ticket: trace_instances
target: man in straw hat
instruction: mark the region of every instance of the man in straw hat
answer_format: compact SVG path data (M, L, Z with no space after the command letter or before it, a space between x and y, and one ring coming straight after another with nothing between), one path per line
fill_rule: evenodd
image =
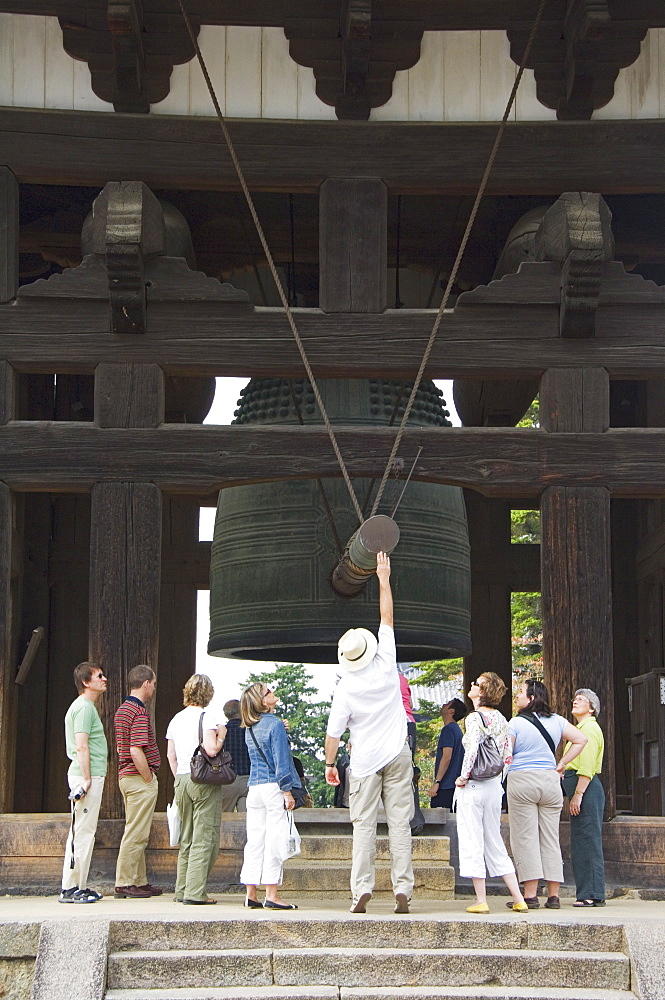
M349 728L351 748L350 781L350 817L353 824L353 852L351 876L352 913L364 913L374 888L377 814L382 799L389 830L392 881L396 913L408 913L414 880L412 862L410 821L414 805L412 789L412 761L407 739L407 721L401 696L393 628L393 601L390 583L390 561L386 553L378 553L376 573L379 581L379 605L381 622L377 639L368 629L349 629L338 641L338 657L342 674L333 698L325 743L326 781L333 786L340 783L335 761L341 735Z

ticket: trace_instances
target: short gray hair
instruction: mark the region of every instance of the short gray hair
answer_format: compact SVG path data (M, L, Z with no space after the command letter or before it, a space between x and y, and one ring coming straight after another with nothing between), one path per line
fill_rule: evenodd
M575 691L575 697L580 694L589 700L591 708L595 716L599 715L600 709L600 700L597 694L592 689L580 688Z

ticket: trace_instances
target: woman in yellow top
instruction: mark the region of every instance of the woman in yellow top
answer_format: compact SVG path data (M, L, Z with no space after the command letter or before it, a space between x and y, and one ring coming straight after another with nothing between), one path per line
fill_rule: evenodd
M577 727L587 738L588 742L578 757L568 763L563 775L564 791L569 800L571 858L576 886L577 906L605 906L604 862L602 840L602 825L605 800L605 793L599 777L601 771L604 748L604 736L595 718L600 710L600 699L591 689L577 689L572 706L572 714L577 723Z

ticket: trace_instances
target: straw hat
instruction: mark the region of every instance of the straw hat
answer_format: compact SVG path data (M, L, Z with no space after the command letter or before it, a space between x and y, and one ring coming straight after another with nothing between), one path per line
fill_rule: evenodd
M372 661L377 652L378 642L374 634L365 628L349 629L338 641L338 661L347 671L354 672L360 671Z

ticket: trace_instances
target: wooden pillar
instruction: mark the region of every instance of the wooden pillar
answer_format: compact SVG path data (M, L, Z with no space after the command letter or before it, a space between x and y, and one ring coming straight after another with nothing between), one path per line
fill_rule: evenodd
M574 691L579 686L594 689L601 699L602 710L600 718L606 741L603 777L607 798L606 819L615 815L614 673L613 668L610 494L606 487L551 487L545 489L541 497L541 550L544 672L555 710L567 716ZM609 423L609 376L604 368L547 371L540 384L541 424L546 431L571 434L606 431Z
M510 524L510 502L489 500L469 491L465 491L471 558L471 631L472 655L464 658L464 693L468 691L470 685L481 672L492 671L499 675L509 689L500 708L509 719L512 714L512 699L511 594L508 578L511 539Z
M5 166L0 166L0 303L8 302L15 298L18 290L19 234L19 187L16 178L10 169Z
M328 178L320 187L319 213L320 307L324 312L383 312L387 303L387 188L380 177L361 177L357 178Z
M161 751L164 747L163 738L169 721L182 706L182 690L187 679L196 669L197 592L208 588L210 575L210 543L199 543L199 505L195 498L183 496L164 497L162 543L162 580L161 587L159 681L155 702L156 732ZM160 773L160 784L157 811L164 811L173 796L173 785L169 767L165 766Z
M0 482L0 812L13 812L14 778L16 751L16 718L17 688L15 683L18 649L17 623L19 596L19 533L17 523L19 512L17 496L4 483Z
M16 717L16 688L15 684L17 639L16 634L17 558L16 497L4 482L0 482L0 812L13 811L14 770L16 747L15 733ZM0 424L5 424L16 417L16 375L14 370L6 361L0 361Z
M111 749L109 774L105 789L103 812L111 819L122 815L122 803L117 784L116 754L113 745L113 715L128 692L126 680L129 669L140 662L157 669L161 560L162 492L151 482L97 482L92 488L91 507L89 657L101 664L108 677L108 688L101 711ZM103 427L136 427L157 426L163 418L164 397L162 369L154 365L99 364L95 374L95 421Z

